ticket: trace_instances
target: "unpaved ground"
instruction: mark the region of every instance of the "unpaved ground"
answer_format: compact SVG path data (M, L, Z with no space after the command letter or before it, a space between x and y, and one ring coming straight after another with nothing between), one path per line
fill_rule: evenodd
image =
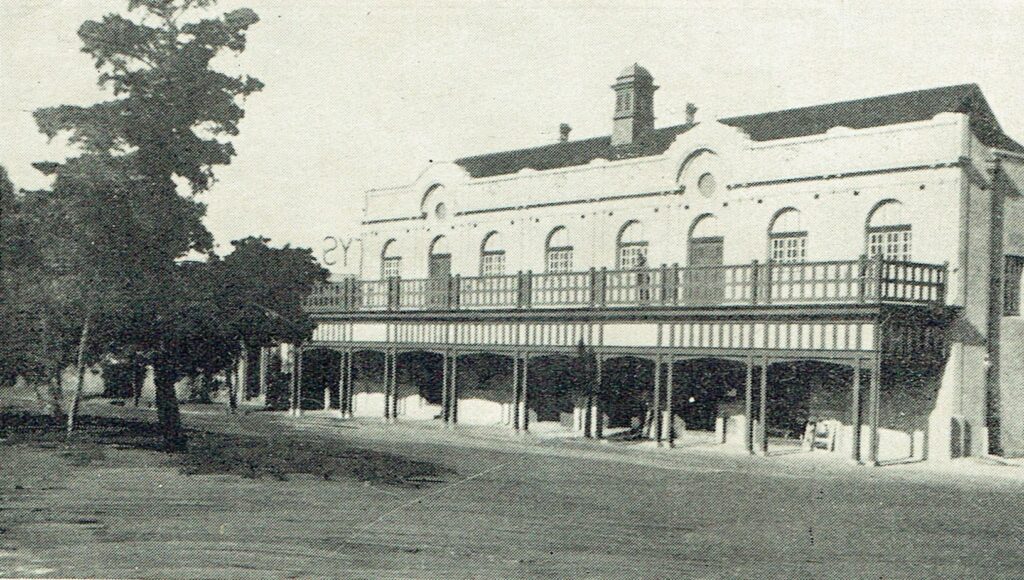
M1024 577L1024 493L1020 480L902 468L858 469L839 462L749 458L699 452L663 453L582 442L535 442L417 427L305 420L296 431L288 420L263 414L229 419L219 415L186 414L186 422L196 427L273 436L285 429L328 448L336 444L361 445L439 463L455 471L442 482L418 490L299 475L286 481L219 476L183 476L156 452L108 449L90 462L39 446L0 447L0 575L155 577L531 577L742 577L814 578L829 577ZM95 407L93 411L131 413L135 411Z

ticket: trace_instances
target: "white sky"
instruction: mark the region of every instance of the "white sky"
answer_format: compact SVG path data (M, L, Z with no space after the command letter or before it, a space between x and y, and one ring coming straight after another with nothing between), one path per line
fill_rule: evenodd
M979 82L1007 133L1024 141L1024 26L1024 1L808 2L514 2L352 2L340 0L220 0L220 12L244 5L255 9L263 20L249 32L249 48L241 58L221 64L252 74L266 83L266 89L248 100L233 165L218 170L219 183L201 198L209 205L207 223L223 250L229 241L249 234L319 248L325 235L349 236L359 217L363 189L411 182L430 161L557 141L559 122L572 124L574 138L610 134L614 76L633 61L648 67L660 87L655 104L658 127L682 122L688 100L699 105L698 120L968 82ZM0 159L19 188L38 188L48 183L29 163L61 157L63 149L37 133L30 112L39 107L68 103L88 104L102 98L89 57L81 53L76 31L82 21L124 8L128 0L0 0Z

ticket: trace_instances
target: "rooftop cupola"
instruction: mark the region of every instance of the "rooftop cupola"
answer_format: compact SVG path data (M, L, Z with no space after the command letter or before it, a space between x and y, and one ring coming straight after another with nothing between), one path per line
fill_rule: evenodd
M635 63L622 70L612 87L616 94L616 99L613 130L611 141L612 146L626 146L631 145L642 139L654 129L653 96L658 87L653 84L653 76L643 67Z

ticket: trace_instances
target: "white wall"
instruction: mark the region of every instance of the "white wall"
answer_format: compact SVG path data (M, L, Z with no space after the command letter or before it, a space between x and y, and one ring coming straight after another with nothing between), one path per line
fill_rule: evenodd
M574 270L615 266L615 241L621 225L632 219L642 221L649 244L649 265L686 263L687 233L696 217L711 212L726 226L725 262L734 264L767 259L767 228L776 211L789 206L798 208L809 232L807 260L853 259L865 251L864 228L868 213L882 199L897 199L904 203L913 228L913 260L940 264L949 261L955 287L958 270L957 233L961 170L950 165L965 156L966 116L945 112L928 121L864 130L837 129L816 137L754 143L737 130L711 122L686 133L662 156L611 162L600 160L584 166L539 172L528 169L512 175L473 180L453 164L431 166L412 186L368 192L364 230L363 279L378 278L382 245L391 238L398 240L404 278L425 278L429 245L438 235L448 236L453 258L453 272L466 276L478 276L481 241L491 231L501 231L506 245L506 272L544 270L544 241L554 227L567 226L574 248ZM715 174L719 189L709 198L698 193L696 181L706 170ZM438 220L430 212L440 199L448 206L449 218ZM423 204L427 190L441 182L444 190ZM714 151L686 164L693 152ZM770 180L789 180L783 183L748 185ZM829 176L860 172L865 174L838 178ZM891 170L927 166L910 172ZM603 199L614 196L631 196L624 199Z

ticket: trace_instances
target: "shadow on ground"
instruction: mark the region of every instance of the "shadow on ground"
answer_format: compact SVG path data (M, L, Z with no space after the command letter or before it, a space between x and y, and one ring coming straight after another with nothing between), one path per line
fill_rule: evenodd
M438 481L452 471L433 463L413 460L391 454L347 446L338 442L317 445L282 435L271 437L257 435L241 436L190 429L187 433L190 441L188 451L167 457L185 475L229 474L249 478L269 477L285 481L292 474L307 474L327 480L349 477L364 482L416 487ZM81 416L75 433L69 436L62 421L46 415L22 409L1 409L0 414L0 438L6 445L23 444L52 449L75 465L82 466L104 458L104 448L131 449L158 452L162 449L161 431L156 423L113 417Z

